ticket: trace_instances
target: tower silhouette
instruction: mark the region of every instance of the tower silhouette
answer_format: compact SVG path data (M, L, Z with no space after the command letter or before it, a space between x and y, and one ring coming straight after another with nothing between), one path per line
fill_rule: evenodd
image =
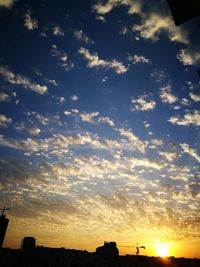
M0 216L0 248L2 248L5 236L9 221L8 217L7 219L4 213L6 210L10 210L5 208L5 206L2 210L2 214Z

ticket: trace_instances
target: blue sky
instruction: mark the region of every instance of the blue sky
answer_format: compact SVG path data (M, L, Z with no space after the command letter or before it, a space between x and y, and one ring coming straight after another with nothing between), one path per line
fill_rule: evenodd
M200 117L199 104L200 98L198 70L200 60L198 18L195 18L179 27L175 26L166 1L118 0L96 1L26 1L0 0L0 100L1 104L0 121L1 132L0 139L1 174L0 179L1 205L11 207L9 215L12 220L6 239L6 246L18 247L22 237L30 234L36 237L40 244L81 248L92 250L107 238L124 244L145 243L149 249L146 253L150 255L154 253L152 243L168 242L174 254L180 256L199 256L199 201L200 197L199 174L200 151L199 146L199 135ZM187 252L178 248L185 242L189 248ZM42 226L39 230L38 223Z

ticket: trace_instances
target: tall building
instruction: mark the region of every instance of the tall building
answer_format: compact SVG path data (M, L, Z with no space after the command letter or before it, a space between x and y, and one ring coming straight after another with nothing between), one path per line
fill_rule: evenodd
M30 252L34 250L36 246L36 239L33 237L25 237L22 239L21 248L24 252L25 251Z
M1 215L0 216L0 248L2 248L5 236L9 221L8 217L7 219L6 216L4 214L4 210L6 209L3 209L3 211Z

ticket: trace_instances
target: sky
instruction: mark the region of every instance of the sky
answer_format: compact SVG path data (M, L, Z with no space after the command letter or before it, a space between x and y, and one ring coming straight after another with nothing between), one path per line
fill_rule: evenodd
M10 220L4 247L19 248L23 236L35 236L38 245L79 249L93 251L105 241L116 241L122 255L135 253L135 248L126 247L139 245L147 247L140 252L145 255L158 255L158 247L165 246L169 250L169 254L178 257L200 257L200 172L199 168L200 158L200 112L199 108L200 96L200 83L197 71L200 64L198 16L178 27L174 23L166 0L150 1L139 0L71 1L58 0L54 1L0 0L0 132L0 206L11 208L7 215Z

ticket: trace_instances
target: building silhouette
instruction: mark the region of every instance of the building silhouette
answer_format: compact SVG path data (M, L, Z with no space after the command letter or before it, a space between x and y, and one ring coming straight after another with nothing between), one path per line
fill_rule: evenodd
M6 209L4 209L6 208L2 209L2 214L0 216L0 248L2 248L5 236L9 221L8 217L7 219L4 213Z
M97 247L96 250L96 254L102 257L107 258L115 258L119 256L119 250L118 250L116 242L104 242L104 245L100 247Z
M29 252L33 251L36 247L36 239L33 237L25 237L22 239L21 246L21 250L24 251Z

